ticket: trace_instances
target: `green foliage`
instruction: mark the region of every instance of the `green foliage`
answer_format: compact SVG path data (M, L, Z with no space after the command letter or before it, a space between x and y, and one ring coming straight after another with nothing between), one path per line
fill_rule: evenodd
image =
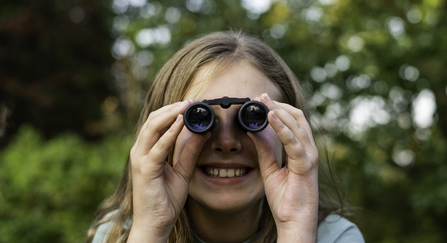
M24 126L20 130L13 142L0 153L0 226L0 242L79 242L86 237L86 231L94 217L94 213L101 201L113 192L125 163L131 142L130 137L111 136L99 143L93 144L82 141L77 135L65 134L47 141L35 130L28 126Z
M439 130L434 130L431 139L426 141L419 141L412 136L398 142L405 144L405 148L411 148L417 161L412 165L403 167L396 164L392 159L396 152L392 151L390 147L376 142L392 136L403 137L392 133L392 128L383 126L372 129L366 134L371 142L367 142L364 146L345 148L349 151L340 154L336 159L337 169L349 172L348 197L352 205L356 207L354 219L362 231L367 242L444 242L447 238L444 219L447 214L447 193L446 189L447 179L445 175L447 168L443 155L447 145ZM337 148L334 153L338 153Z
M82 240L100 202L111 193L123 168L131 141L130 137L116 134L126 133L136 120L147 90L161 66L188 41L210 32L241 29L260 38L275 49L298 76L305 90L312 113L322 128L330 133L328 147L337 170L347 175L347 194L351 205L357 208L353 219L359 226L367 242L445 242L447 238L446 228L447 208L447 97L446 91L447 35L446 0L361 1L357 0L294 0L266 1L272 3L261 11L242 4L256 1L235 0L221 1L209 0L125 1L79 1L87 16L81 23L73 23L68 16L75 3L59 0L56 6L33 1L25 8L11 3L0 10L0 24L15 28L2 28L6 49L0 49L1 64L0 77L0 94L14 114L9 121L15 131L23 122L31 123L36 130L25 126L0 153L0 242L76 242ZM428 126L416 123L415 101L423 91L433 95L436 109ZM111 131L114 133L95 143L84 142L77 136L94 137ZM367 104L359 109L377 107L356 117L364 120L361 125L355 123L355 111L359 110L358 104ZM65 130L76 131L77 135L66 134L46 141L40 134L53 135ZM0 111L0 138L4 116L3 107ZM43 106L48 99L53 100L54 109ZM27 15L36 25L24 25ZM158 39L161 33L168 33L170 38ZM46 40L53 40L54 46L46 45ZM43 55L50 63L41 62Z

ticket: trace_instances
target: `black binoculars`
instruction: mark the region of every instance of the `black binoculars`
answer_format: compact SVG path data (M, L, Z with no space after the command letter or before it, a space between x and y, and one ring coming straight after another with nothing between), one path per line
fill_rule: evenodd
M237 116L237 123L244 131L257 132L263 130L268 124L268 120L267 116L269 111L267 107L263 103L256 101L250 101L250 98L230 98L226 96L218 99L208 100L205 99L201 102L197 102L190 105L184 112L184 124L192 133L203 133L212 129L215 122L215 114L211 105L220 105L222 108L227 109L233 104L242 104L242 106L239 110Z

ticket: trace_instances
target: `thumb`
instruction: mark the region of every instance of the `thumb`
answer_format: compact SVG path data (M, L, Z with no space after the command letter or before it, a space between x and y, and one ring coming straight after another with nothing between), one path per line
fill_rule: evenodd
M280 169L277 164L275 156L271 143L267 142L272 138L268 138L266 134L260 133L256 133L248 132L248 136L251 138L255 145L257 152L258 160L263 181L267 181L268 177Z
M194 134L188 141L185 146L182 150L179 160L173 167L173 169L178 175L182 176L185 181L189 183L191 177L194 171L195 166L198 158L202 150L202 148L206 141L210 138L211 134L210 132L207 132L203 134Z

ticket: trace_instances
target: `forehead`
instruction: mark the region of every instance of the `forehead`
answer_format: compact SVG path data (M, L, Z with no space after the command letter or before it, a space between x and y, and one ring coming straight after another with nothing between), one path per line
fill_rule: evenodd
M187 99L193 98L197 101L200 101L204 99L213 99L220 98L224 96L242 98L248 97L253 100L256 97L260 97L261 94L266 93L275 100L280 100L281 98L279 87L260 71L245 61L240 61L233 64L223 71L210 75L213 69L211 64L203 65L198 71L194 77L191 86L185 95Z

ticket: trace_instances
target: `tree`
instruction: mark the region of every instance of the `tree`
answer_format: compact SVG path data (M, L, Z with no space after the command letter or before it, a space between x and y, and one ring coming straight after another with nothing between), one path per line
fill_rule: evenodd
M0 134L2 138L0 147L5 146L10 139L22 124L32 124L49 138L66 130L76 132L87 138L94 138L100 136L101 132L94 128L93 124L101 120L101 106L106 98L115 94L116 90L110 80L110 69L113 59L110 54L110 48L113 40L108 29L107 22L111 14L109 10L103 6L101 1L84 1L76 3L69 1L13 1L3 3L0 15L0 95L0 103L2 107L2 118L9 114L7 122L3 119L2 129L5 134Z

